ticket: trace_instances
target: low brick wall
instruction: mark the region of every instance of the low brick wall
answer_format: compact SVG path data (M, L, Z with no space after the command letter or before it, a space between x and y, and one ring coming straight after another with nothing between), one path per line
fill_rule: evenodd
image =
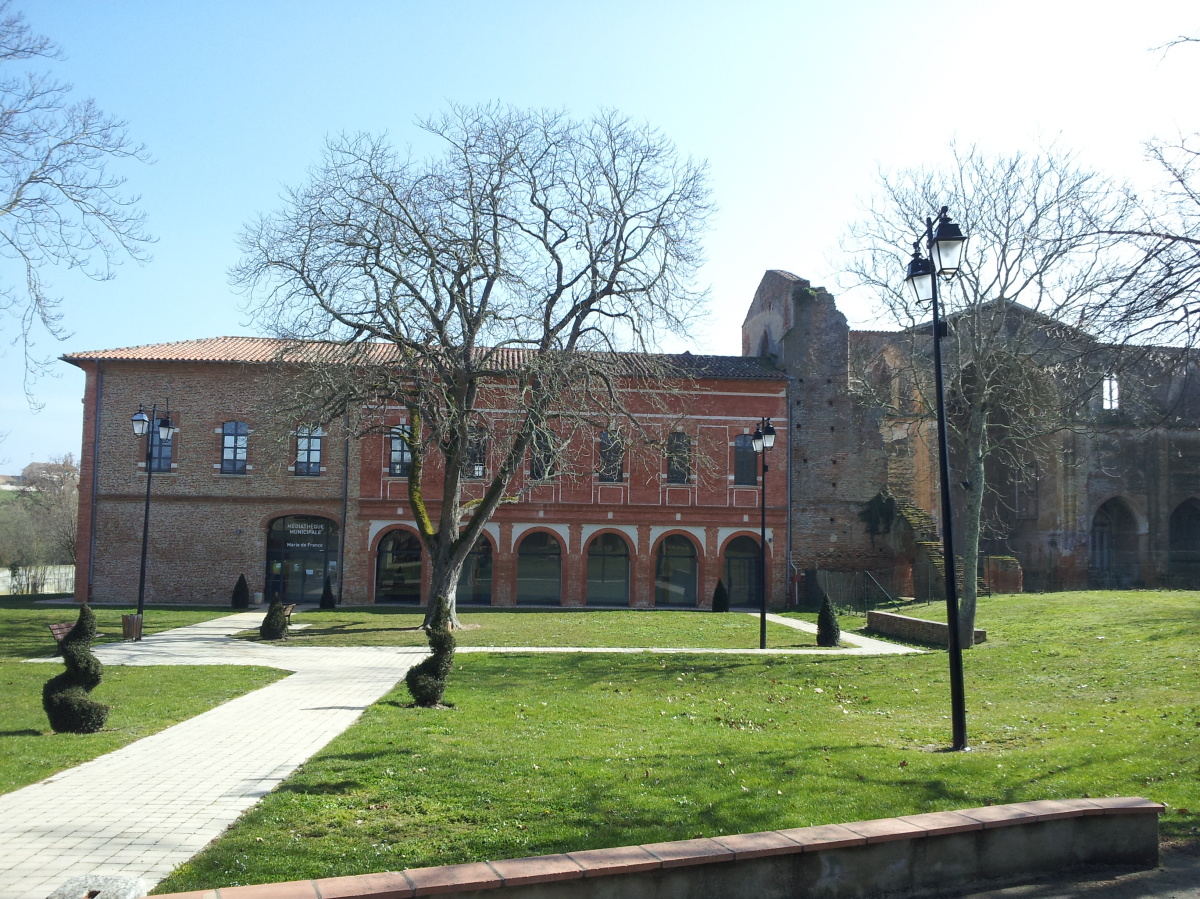
M735 899L846 899L879 893L957 890L984 883L1013 883L1088 866L1148 869L1158 865L1158 817L1163 807L1142 798L1047 800L861 822L606 849L363 875L168 894L169 899L401 899L424 896L466 897L482 890L500 890L502 899L662 899L666 897L713 895Z
M888 612L868 611L867 627L869 631L909 642L916 642L944 646L948 646L948 628L945 623L919 619ZM986 630L976 629L974 633L974 643L978 644L986 641Z

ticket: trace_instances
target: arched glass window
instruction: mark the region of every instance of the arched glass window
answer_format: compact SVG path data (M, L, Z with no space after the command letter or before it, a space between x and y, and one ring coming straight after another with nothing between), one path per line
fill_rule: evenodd
M465 604L490 605L492 597L493 563L492 545L487 538L481 536L466 558L458 580L457 591L457 603Z
M422 559L420 540L410 532L396 531L385 536L380 542L377 555L376 590L376 603L401 603L419 605L421 601Z
M546 532L535 532L523 538L518 549L517 604L561 604L561 549L557 539Z
M221 474L246 474L246 469L249 428L246 423L238 421L230 421L224 423L222 427L222 443Z
M761 557L759 543L751 537L743 535L735 538L727 545L725 552L725 580L729 593L731 606L759 605L761 599Z
M297 515L278 518L271 522L268 531L264 597L268 602L276 593L283 603L319 602L325 578L329 577L334 595L338 590L337 552L339 528L336 522L322 517Z
M587 584L586 601L588 605L629 605L629 550L627 542L616 534L608 533L597 537L589 543L587 561Z
M695 544L684 535L670 535L660 543L656 563L656 579L655 606L672 606L695 607L697 603L698 560Z

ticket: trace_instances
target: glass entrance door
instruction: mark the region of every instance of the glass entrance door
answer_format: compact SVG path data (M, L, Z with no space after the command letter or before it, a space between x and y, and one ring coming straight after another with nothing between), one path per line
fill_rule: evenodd
M337 554L338 540L338 524L331 520L314 516L289 516L273 520L268 531L266 572L264 598L269 602L276 593L283 603L319 602L326 577L330 579L331 587L336 595L338 586Z

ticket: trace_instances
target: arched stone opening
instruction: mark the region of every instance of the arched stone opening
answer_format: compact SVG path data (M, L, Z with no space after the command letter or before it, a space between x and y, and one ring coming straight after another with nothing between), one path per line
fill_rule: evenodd
M465 561L460 573L457 587L456 602L460 605L490 605L492 601L493 575L493 548L487 536L480 535Z
M387 533L379 543L376 560L376 580L375 603L394 603L414 605L421 605L422 567L422 553L420 541L415 534L402 530Z
M1200 501L1192 498L1180 504L1172 513L1169 524L1169 580L1172 587L1183 589L1200 589Z
M1140 582L1140 559L1137 523L1133 513L1127 503L1119 498L1113 498L1102 504L1093 517L1090 535L1090 554L1089 559L1090 579L1093 587L1109 589L1135 586Z
M725 548L725 581L729 594L731 606L757 606L761 603L762 569L760 547L758 541L747 535L741 535L731 540Z
M629 605L630 553L628 543L616 533L606 533L597 536L589 543L587 557L586 604L591 605Z
M696 607L698 602L699 561L696 545L686 536L679 534L666 536L659 545L656 561L655 607Z
M517 605L532 605L561 604L562 564L562 554L559 542L553 535L541 531L528 534L522 539L518 549L517 572Z

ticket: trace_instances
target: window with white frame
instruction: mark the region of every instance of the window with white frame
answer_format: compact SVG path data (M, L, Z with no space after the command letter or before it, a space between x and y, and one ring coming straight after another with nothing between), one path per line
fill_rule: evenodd
M238 421L231 421L223 423L222 430L222 454L220 470L222 474L245 474L247 469L247 453L249 428L246 423Z
M412 451L411 447L412 431L406 424L393 428L390 437L389 466L389 477L408 477L410 473L412 464Z
M295 476L319 476L321 472L321 457L323 432L320 427L302 427L297 429L297 452L294 470Z
M1103 379L1102 386L1102 408L1105 410L1117 410L1119 407L1119 385L1117 377L1112 373Z
M598 479L603 482L621 482L623 478L624 445L619 434L606 430L599 434L599 456Z

